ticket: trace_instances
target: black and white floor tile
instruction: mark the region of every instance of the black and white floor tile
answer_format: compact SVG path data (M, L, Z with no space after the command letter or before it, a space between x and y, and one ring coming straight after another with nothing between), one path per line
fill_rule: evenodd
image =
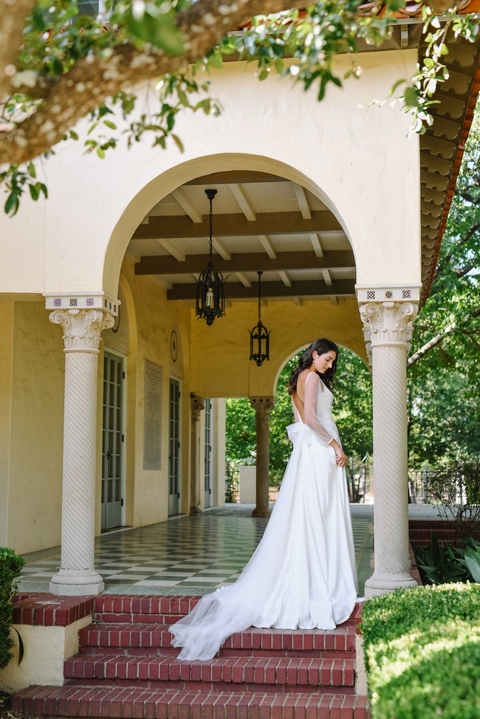
M135 529L123 529L105 534L95 540L95 567L104 579L107 593L122 592L177 594L201 594L234 582L251 556L262 536L268 520L250 517L252 506L228 504L226 508L210 510L196 517L177 517L163 523ZM60 552L58 548L24 556L26 563L19 580L19 591L47 591L50 579L60 566ZM372 512L351 512L360 585L370 575L369 560L373 541Z

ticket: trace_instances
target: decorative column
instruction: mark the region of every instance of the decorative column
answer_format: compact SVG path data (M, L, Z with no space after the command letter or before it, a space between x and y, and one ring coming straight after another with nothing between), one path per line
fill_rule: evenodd
M191 449L190 487L190 516L195 516L201 513L199 506L200 498L199 484L200 480L199 464L200 452L200 414L205 405L205 399L191 394L191 440L192 444Z
M417 313L420 286L411 288L393 288L357 289L361 317L365 328L364 337L371 345L373 390L373 426L375 489L374 520L374 546L375 566L373 576L365 583L365 594L367 598L403 587L415 586L416 582L410 575L408 520L408 480L406 365L412 330L411 324Z
M66 307L51 312L49 321L61 325L64 333L65 374L62 517L61 550L61 569L51 579L50 592L59 595L85 595L98 594L104 590L104 582L94 568L97 431L97 383L99 344L102 330L112 327L118 311L118 302L101 297L97 298L52 298L47 300L47 306ZM110 311L103 308L104 300L110 307ZM98 309L86 308L97 305Z
M256 506L252 513L253 517L268 517L270 514L269 503L269 425L270 413L274 406L274 397L251 397L250 402L256 414Z

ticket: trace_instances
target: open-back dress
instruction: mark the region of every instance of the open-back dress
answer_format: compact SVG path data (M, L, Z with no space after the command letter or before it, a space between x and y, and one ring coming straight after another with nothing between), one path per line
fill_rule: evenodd
M251 626L290 629L332 629L349 618L357 600L357 575L345 469L337 466L334 449L327 443L333 438L339 441L338 432L331 413L333 395L315 372L310 372L305 383L304 422L294 403L295 423L286 428L293 445L293 450L286 469L279 494L261 542L235 583L204 596L190 613L171 626L174 647L182 647L179 659L191 661L212 659L227 637Z

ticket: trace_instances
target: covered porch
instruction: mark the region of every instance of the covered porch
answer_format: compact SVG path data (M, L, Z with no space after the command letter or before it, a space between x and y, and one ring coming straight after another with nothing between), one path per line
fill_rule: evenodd
M95 565L105 581L105 594L143 594L200 595L234 582L253 553L263 534L269 518L251 517L255 505L241 504L228 504L221 508L212 508L195 517L181 516L159 524L138 528L127 528L103 534L95 539ZM373 505L351 504L351 510L359 584L359 595L363 595L365 581L371 574L371 555L373 548ZM60 547L24 555L26 563L19 581L19 592L48 592L50 579L60 567L61 555Z

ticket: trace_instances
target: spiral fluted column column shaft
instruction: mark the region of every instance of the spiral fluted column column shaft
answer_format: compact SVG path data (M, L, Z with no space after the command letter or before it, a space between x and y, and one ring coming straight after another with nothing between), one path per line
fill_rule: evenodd
M259 517L268 517L270 514L269 503L269 425L270 413L274 405L274 397L251 397L250 402L256 413L256 506L252 513L252 516Z
M199 465L200 457L200 414L205 405L205 399L192 395L191 398L191 460L190 483L190 516L196 516L202 512L199 506L200 500L200 469Z
M410 575L407 474L408 467L406 388L406 365L411 329L411 323L416 313L416 304L411 302L383 301L361 305L360 310L371 344L373 392L373 439L375 479L374 536L375 566L373 576L365 583L365 594L367 598L403 587L415 586L416 582Z
M94 562L96 474L97 396L98 349L102 329L113 326L114 320L112 315L96 310L57 310L49 315L51 321L62 326L64 331L65 357L64 442L63 465L61 557L61 570L51 578L50 591L55 594L84 595L100 593L104 588L102 577L95 571Z

